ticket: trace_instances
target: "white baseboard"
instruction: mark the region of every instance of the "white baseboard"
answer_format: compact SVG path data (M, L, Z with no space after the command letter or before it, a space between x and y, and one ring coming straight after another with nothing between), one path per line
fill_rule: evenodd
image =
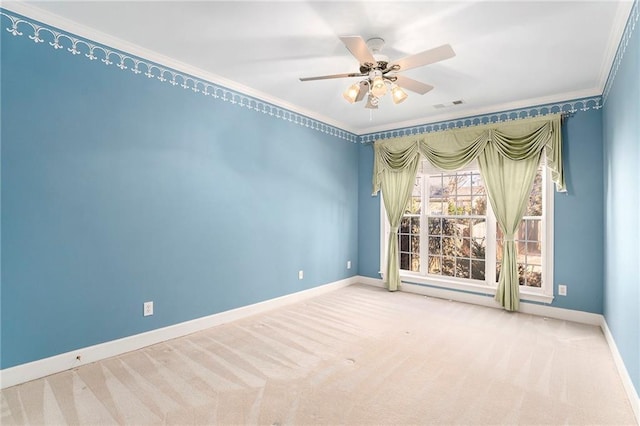
M367 276L357 276L357 282L359 283L377 287L386 288L382 279L366 277Z
M623 385L627 394L636 418L638 425L640 425L640 398L636 390L620 354L612 334L604 317L602 317L601 327L612 354L616 366L623 383Z
M115 356L165 341L183 336L219 325L258 314L317 296L359 282L358 277L354 276L349 278L254 304L169 326L111 341L79 349L31 362L0 370L0 389L16 385Z
M556 319L570 321L589 325L600 326L602 321L602 315L588 312L567 309L543 305L528 303L520 303L520 307L519 312Z
M347 286L358 283L384 288L384 282L380 279L361 276L355 276L346 279L250 305L143 333L68 352L6 369L0 371L0 389L16 385L63 371L135 350L171 339L183 336L212 327L258 314L317 296ZM520 311L524 313L587 324L600 326L612 353L617 368L638 423L640 426L640 400L605 320L602 315L547 306L523 303ZM403 283L401 291L496 308L501 308L493 298L484 296L419 285Z
M492 295L485 295L458 291L403 282L400 289L402 291L444 299L490 307L499 309L503 309L495 300ZM520 308L519 312L557 319L571 321L586 324L600 326L602 319L602 315L530 303L520 303ZM359 283L385 288L385 285L382 279L358 276Z
M585 312L529 303L521 303L519 312L562 320L597 326L601 328L611 351L612 355L637 421L640 426L640 400L619 352L603 315ZM501 309L503 308L491 297L483 295L473 294L439 288L406 283L402 283L401 291L461 302ZM382 279L359 276L357 282L368 285L385 288L384 283Z

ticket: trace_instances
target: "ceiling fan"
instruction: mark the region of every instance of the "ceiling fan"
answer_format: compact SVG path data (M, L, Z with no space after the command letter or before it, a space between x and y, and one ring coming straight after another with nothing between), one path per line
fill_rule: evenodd
M435 63L455 56L455 53L449 44L444 45L412 55L407 56L391 63L388 58L379 52L385 44L382 38L372 38L366 41L361 36L343 36L339 38L360 64L359 72L300 78L300 81L307 81L354 77L365 77L358 82L352 85L342 94L349 103L359 102L367 95L367 102L364 108L377 109L380 98L386 94L388 85L394 104L402 103L408 96L404 89L423 95L434 88L430 85L398 74L399 72Z

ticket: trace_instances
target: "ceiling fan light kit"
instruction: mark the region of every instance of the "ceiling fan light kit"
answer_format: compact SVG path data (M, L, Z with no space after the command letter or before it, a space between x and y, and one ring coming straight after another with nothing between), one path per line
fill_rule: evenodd
M361 101L368 94L365 108L372 109L378 108L380 98L390 91L392 100L395 104L403 103L408 96L404 89L423 95L434 88L432 86L398 74L398 72L435 63L455 56L455 52L448 44L416 54L411 55L394 62L390 62L387 57L379 53L384 44L384 40L380 38L372 38L366 41L359 36L344 36L340 38L350 52L360 62L359 73L350 73L338 74L315 77L300 78L301 81L306 81L353 77L365 77L361 81L348 87L343 94L344 99L351 104Z

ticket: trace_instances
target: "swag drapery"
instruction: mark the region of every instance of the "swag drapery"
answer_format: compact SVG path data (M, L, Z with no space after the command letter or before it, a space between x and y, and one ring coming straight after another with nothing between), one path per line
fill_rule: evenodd
M495 298L506 309L512 311L519 309L519 288L516 247L514 237L526 208L529 194L541 156L546 155L546 165L550 170L557 191L566 191L562 163L561 114L555 114L503 123L493 123L471 128L455 129L375 141L374 147L373 196L381 190L390 226L387 256L386 284L389 291L396 291L400 285L398 243L398 228L411 194L420 158L424 157L437 168L447 171L458 170L477 158L488 197L504 237L503 261Z

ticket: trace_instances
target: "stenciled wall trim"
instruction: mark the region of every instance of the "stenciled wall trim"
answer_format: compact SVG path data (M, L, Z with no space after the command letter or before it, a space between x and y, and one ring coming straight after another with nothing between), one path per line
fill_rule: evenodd
M460 118L358 135L340 128L226 87L127 53L88 40L45 25L29 18L0 8L0 16L4 16L10 20L9 26L3 28L13 36L23 36L27 33L28 38L36 44L47 44L56 50L66 51L74 55L82 55L91 61L98 61L107 66L113 65L122 71L129 70L137 75L142 75L150 79L154 78L163 83L167 83L221 101L226 102L321 132L354 143L371 143L375 140L461 128L508 121L562 112L572 113L602 108L612 84L625 51L640 15L639 0L635 0L617 52L602 96L597 96L536 106Z
M419 125L373 133L365 134L360 136L360 143L372 143L380 139L385 139L419 134L436 132L450 129L471 127L493 123L504 122L551 114L562 113L572 114L578 111L584 111L602 108L602 96L592 97L538 106L524 108L502 112L491 113L482 115L456 119L428 124Z
M25 35L36 44L48 45L54 49L71 53L73 56L80 55L91 61L98 61L107 66L113 65L121 71L128 70L135 74L139 75L191 91L195 94L212 97L217 100L226 102L302 126L354 143L359 141L358 135L253 97L225 87L161 65L126 53L64 32L60 30L49 27L23 16L9 13L4 9L0 9L0 16L4 16L10 21L8 26L1 25L10 34L15 37Z
M615 56L611 69L603 90L603 104L606 103L609 93L613 85L616 75L625 53L629 42L632 37L634 31L640 15L640 11L639 0L635 0L633 5Z

